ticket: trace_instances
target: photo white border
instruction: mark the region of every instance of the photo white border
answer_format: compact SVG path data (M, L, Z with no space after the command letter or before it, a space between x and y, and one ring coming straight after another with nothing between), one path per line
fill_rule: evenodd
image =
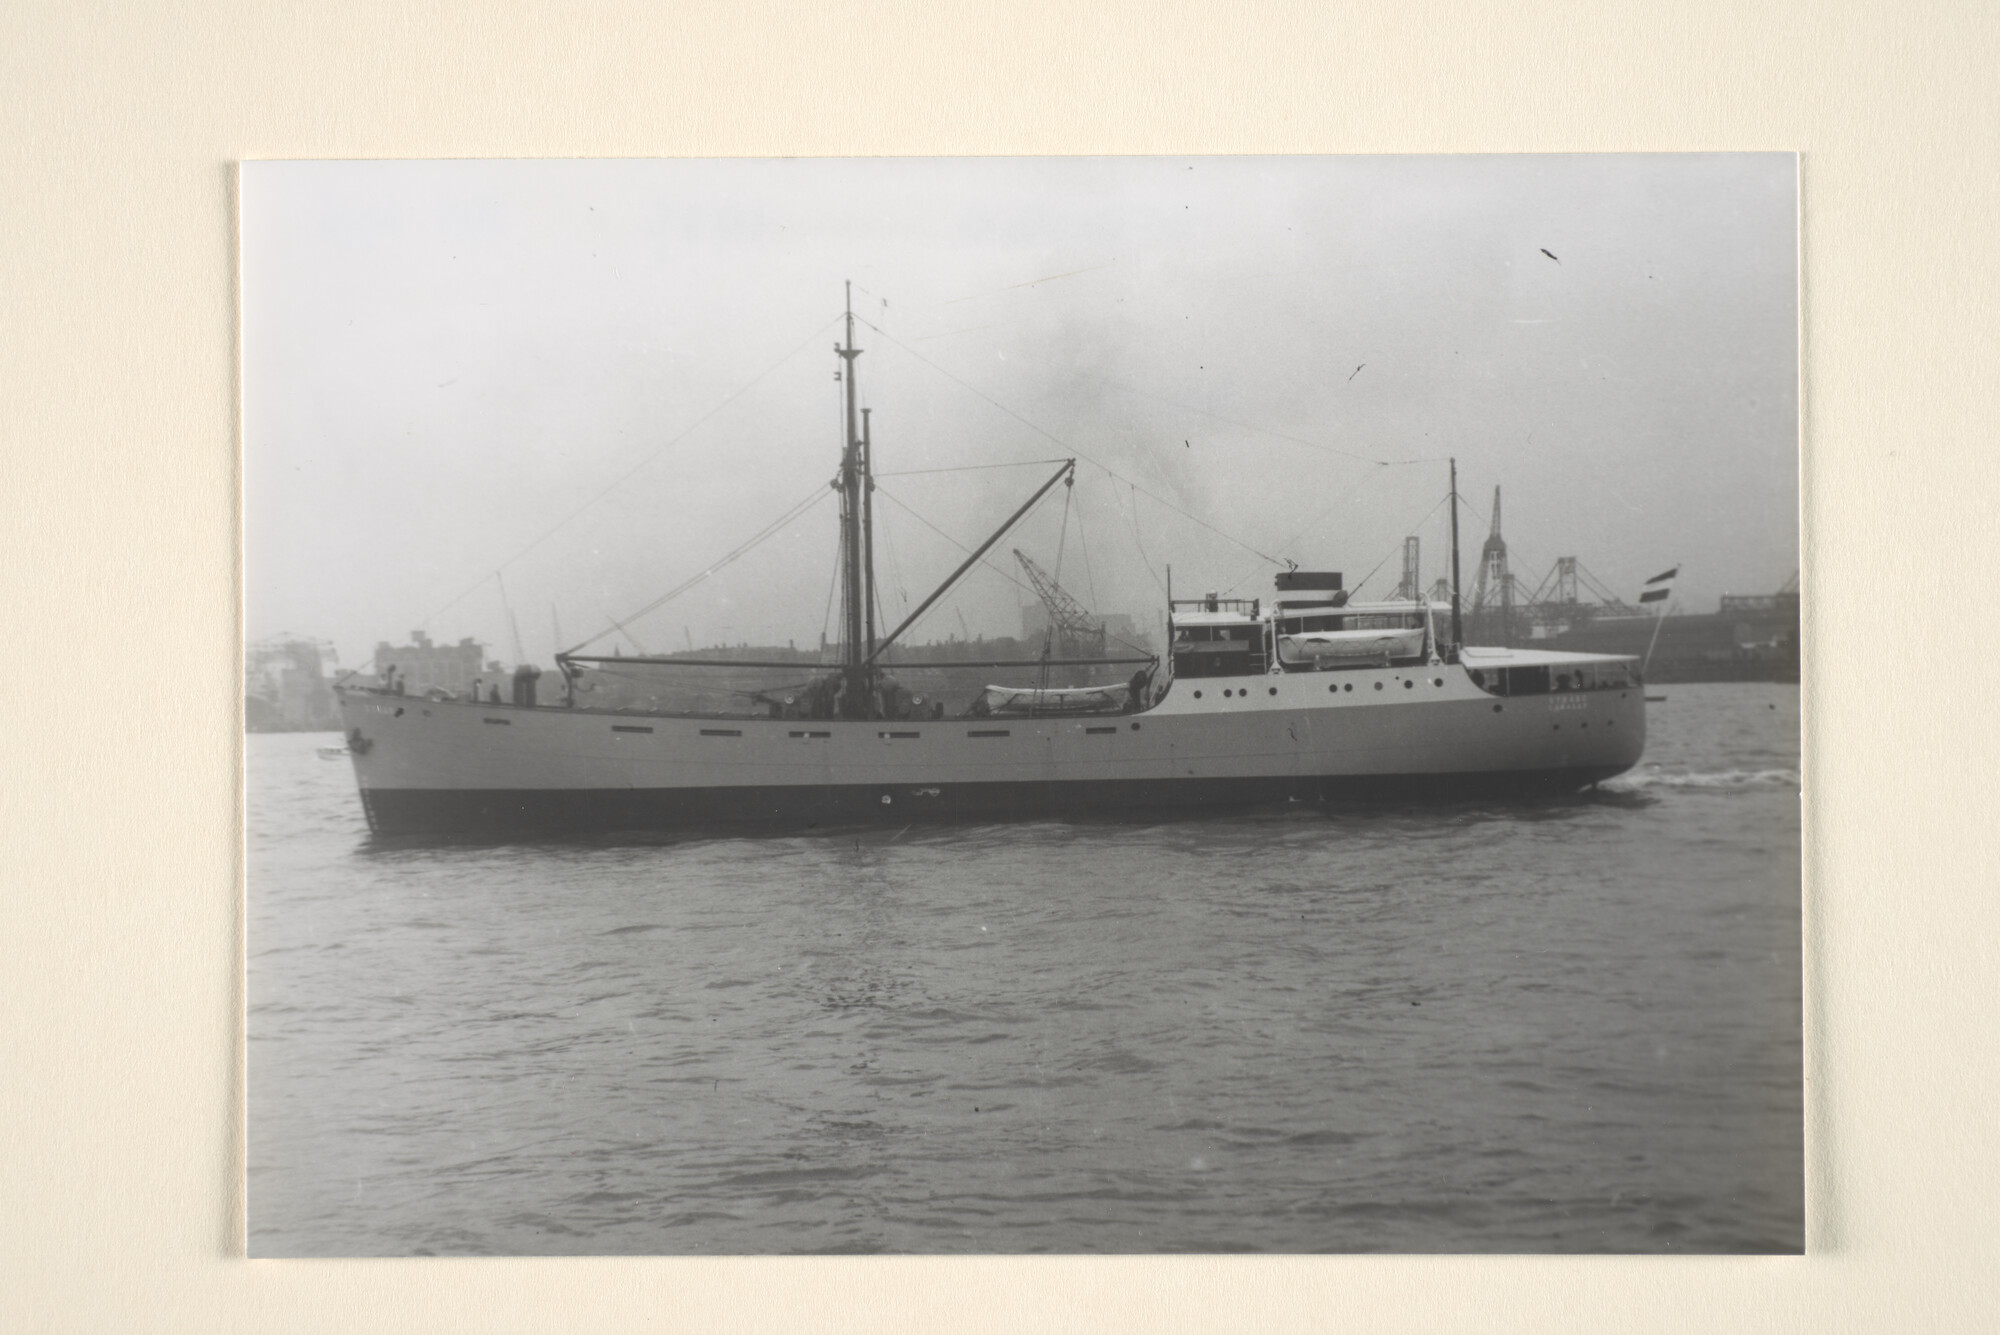
M1989 1197L1996 1179L1992 974L2000 917L1981 805L1994 725L1979 696L1991 637L1972 592L1994 475L1992 70L2000 10L1980 3L1379 3L1040 3L432 4L317 6L131 0L111 9L21 4L0 15L7 188L0 192L6 575L16 663L0 952L1 1087L0 1326L25 1330L808 1330L816 1332L1978 1329L1994 1304ZM1807 790L1808 1256L1788 1259L1373 1258L258 1261L243 1260L236 162L247 158L1722 150L1802 151Z

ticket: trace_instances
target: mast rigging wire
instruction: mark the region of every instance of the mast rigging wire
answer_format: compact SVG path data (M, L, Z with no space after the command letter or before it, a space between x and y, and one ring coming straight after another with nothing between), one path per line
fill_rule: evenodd
M999 295L1006 292L1035 287L1047 282L1113 267L1115 260L1073 271L1069 271L1025 282L1012 284L936 303L934 309Z
M1201 527L1275 565L1283 562L1167 500L1143 488L998 400L922 355L879 327L857 315L856 320L865 324L891 343L1001 411L1110 476Z
M1047 466L1065 462L1061 457L1041 460L1021 461L908 470L871 474L876 478L913 476L1031 466Z
M627 626L705 581L802 516L832 493L823 485L817 485L811 493L750 539L701 571L621 620L614 620L610 626L564 651L565 655L574 653L614 632L624 632L630 638Z
M878 531L888 552L892 589L902 614L907 614L910 604L903 573L901 569L899 554L894 544L892 533L889 526L883 524ZM879 483L875 490L880 491Z
M1070 458L1024 502L930 594L919 605L917 609L871 649L868 659L862 666L868 666L940 601L1000 538L1038 508L1058 481L1073 485L1075 462Z
M970 554L973 549L968 547L920 514L887 490L878 486L877 492L959 550ZM1031 587L985 557L981 557L978 564L1007 580L1018 588L1031 594L1036 593ZM1024 514L1023 521L1030 517Z
M1296 533L1279 545L1281 549L1290 549L1304 537L1311 533L1335 511L1351 503L1363 488L1380 474L1372 471L1362 477L1361 481L1312 518ZM1230 595L1259 572L1252 569L1225 589L1225 596Z
M841 317L835 316L819 326L794 348L753 377L652 452L497 566L494 575L514 564L708 422L806 348ZM478 580L424 618L423 625L427 630L433 621L482 586L488 575Z
M1050 577L1059 590L1063 555L1066 548L1066 541L1074 489L1072 476L1071 485L1065 486L1065 498L1059 534L1054 574ZM1057 626L1054 607L1045 607L1047 615L1042 654L1043 663L1039 680L1039 688L1046 690L1048 682L1048 661L1056 641Z
M1065 490L1064 504L1060 527L1053 579L1059 585L1069 523L1074 490L1073 486L1067 486Z
M827 630L830 624L831 608L838 585L840 569L840 563L837 559L830 563L829 588L824 612L820 639L821 647L819 652L823 655L826 642Z
M1360 591L1391 557L1398 554L1401 550L1400 541L1398 547L1391 549L1350 591L1350 598L1358 597ZM1413 533L1421 529L1450 499L1448 495L1434 504L1409 530ZM1421 588L1416 591L1421 599L1422 593Z
M1099 599L1094 583L1094 575L1088 553L1087 539L1085 531L1084 514L1085 507L1080 499L1076 504L1077 524L1080 548L1086 570L1086 580L1092 607L1099 607Z
M1033 361L1075 377L1096 381L1129 394L1199 414L1241 429L1304 446L1327 454L1378 467L1393 467L1441 461L1442 457L1406 459L1380 459L1331 446L1310 439L1227 416L1210 409L1169 397L1116 378L1084 372L1073 367L1061 367L1027 354L1015 354L1025 361Z
M1163 599L1168 598L1168 589L1158 573L1153 567L1145 550L1139 531L1136 501L1136 489L1134 489L1131 513L1128 517L1123 506L1116 506L1121 518L1126 518L1133 534L1136 549L1141 558L1142 564L1160 592Z
M971 549L915 511L886 490L878 486L877 492L903 510L946 541L961 550L970 553ZM1033 587L1015 576L1002 567L982 557L978 564L998 575L1017 588L1039 600L1040 595ZM1107 638L1137 653L1152 654L1153 651L1107 633Z

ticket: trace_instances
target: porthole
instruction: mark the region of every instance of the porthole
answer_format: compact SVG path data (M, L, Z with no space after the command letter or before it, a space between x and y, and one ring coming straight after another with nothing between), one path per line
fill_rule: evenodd
M1498 713L1503 712L1503 706L1497 703L1492 706L1493 712Z
M1414 685L1414 679L1406 679L1403 683L1405 689L1413 689Z
M1225 699L1233 696L1233 690L1226 688L1224 692Z
M1433 678L1433 685L1441 689L1444 685L1444 681L1443 677Z
M1333 684L1329 684L1328 689L1329 693L1338 693L1340 688L1339 684L1335 683Z
M1384 688L1384 684L1379 680L1374 683L1374 689L1379 691Z
M1130 724L1130 729L1133 731L1137 731L1141 729L1141 724L1135 721Z
M1276 687L1272 687L1268 689L1269 695L1275 697L1278 693Z
M1193 692L1194 699L1201 699L1203 694L1199 689Z
M1353 689L1353 685L1351 682L1344 684L1344 690L1351 693Z

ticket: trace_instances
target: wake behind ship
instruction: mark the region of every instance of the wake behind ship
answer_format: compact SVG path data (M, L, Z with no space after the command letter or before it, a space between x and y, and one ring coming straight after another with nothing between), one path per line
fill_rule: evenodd
M390 688L339 687L340 711L368 822L377 833L547 834L581 831L762 827L1074 816L1156 816L1291 803L1557 793L1579 789L1630 769L1645 747L1644 695L1634 657L1463 646L1457 592L1456 502L1452 507L1453 596L1448 608L1421 596L1356 602L1336 572L1281 572L1270 599L1167 598L1167 654L1090 658L1092 669L1133 670L1122 682L1052 688L1049 673L1080 664L1061 657L940 663L901 660L893 651L902 636L1055 486L1073 484L1075 460L1065 464L893 631L878 636L873 568L873 446L866 413L857 413L852 307L840 356L847 406L839 474L841 625L838 661L815 665L558 654L561 683L544 702L530 682L508 704L435 690L420 698ZM696 669L780 671L806 678L696 709L651 703L600 704L605 681ZM1014 678L949 702L910 684L946 668Z

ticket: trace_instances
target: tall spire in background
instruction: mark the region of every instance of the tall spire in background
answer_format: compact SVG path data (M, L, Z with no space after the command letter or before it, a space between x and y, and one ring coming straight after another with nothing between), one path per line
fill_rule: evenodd
M1514 592L1506 545L1502 535L1502 512L1501 489L1495 486L1490 533L1482 548L1472 607L1475 616L1482 617L1485 629L1492 630L1490 615L1497 610L1499 642L1504 647L1511 646Z

